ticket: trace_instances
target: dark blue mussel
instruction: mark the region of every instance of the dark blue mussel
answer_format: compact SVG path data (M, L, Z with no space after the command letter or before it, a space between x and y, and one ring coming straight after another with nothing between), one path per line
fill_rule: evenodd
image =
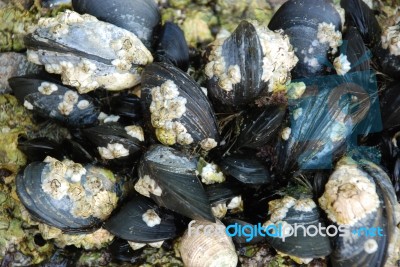
M208 79L207 88L216 110L222 112L229 112L241 110L257 98L263 92L270 94L290 80L290 72L297 62L296 57L286 35L281 32L274 32L270 30L264 25L260 25L246 21L242 21L231 35L225 36L218 36L216 40L210 44L206 54L208 62L205 67L205 73Z
M113 234L123 239L130 241L141 243L151 243L173 238L177 235L177 230L175 225L174 216L172 212L157 206L152 200L140 195L136 195L128 201L114 214L105 222L104 227Z
M108 114L112 114L120 117L118 122L129 125L130 124L136 123L142 120L142 110L141 101L139 97L135 95L125 92L119 94L107 95L103 97L100 97L100 101L102 106L102 111Z
M117 188L118 178L114 176L112 172L106 169L92 165L82 165L66 159L61 161L48 157L42 162L35 162L31 163L22 171L16 176L16 191L20 200L34 218L41 222L69 232L80 232L91 231L100 225L103 221L109 217L112 211L116 208L119 197Z
M92 98L86 95L80 95L72 88L64 86L57 81L43 76L32 75L28 76L14 77L9 79L9 83L16 97L28 110L31 110L43 117L52 119L60 123L70 127L85 127L93 125L98 122L97 118L100 112L99 108L95 104Z
M391 24L380 26L375 16L375 12L368 7L362 0L341 0L341 6L345 9L346 15L346 24L348 24L356 27L360 32L366 45L370 48L379 66L379 70L395 79L398 79L400 72L400 45L399 43L400 27L398 23L393 25Z
M187 71L189 66L189 49L185 39L183 31L175 24L171 22L166 22L162 27L155 37L156 46L155 51L155 61L165 62L173 65L179 68L184 71Z
M28 140L21 138L18 141L18 149L22 151L27 157L30 162L37 161L42 161L48 156L62 160L64 156L64 152L61 148L60 144L46 137L39 137L41 138L36 138Z
M75 11L82 14L86 13L94 16L100 20L110 23L134 33L148 48L151 48L154 28L160 23L160 14L156 3L152 0L115 0L103 1L100 3L96 0L73 0L72 5Z
M150 197L159 205L181 214L187 217L197 220L202 220L215 221L214 216L212 215L209 201L202 185L196 174L197 166L197 160L194 158L190 158L181 152L172 148L160 145L154 145L144 154L139 164L139 179L135 185L135 190L145 196Z
M143 102L143 106L144 120L147 124L150 133L154 133L159 142L165 145L173 145L180 148L199 148L203 150L208 151L217 146L219 141L219 135L214 111L207 97L197 83L189 75L178 68L166 63L154 63L147 66L142 73L142 86L141 98Z
M328 0L289 0L283 4L273 16L268 26L272 30L277 30L282 29L289 37L291 43L295 50L296 55L299 59L298 63L292 71L293 78L306 77L323 74L328 61L328 51L335 53L341 44L341 19L332 2Z

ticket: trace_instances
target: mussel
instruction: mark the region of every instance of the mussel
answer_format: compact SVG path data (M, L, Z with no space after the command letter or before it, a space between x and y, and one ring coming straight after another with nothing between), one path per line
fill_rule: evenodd
M151 123L150 127L153 129L157 138L162 144L167 145L185 146L193 148L197 147L207 151L211 150L218 145L219 139L214 111L205 95L198 84L187 74L172 65L165 63L153 63L146 67L142 74L142 100L144 104L144 119Z
M396 205L398 205L393 187L387 174L377 165L370 161L363 159L356 161L349 157L345 157L340 160L325 187L325 192L319 200L320 207L326 212L328 217L335 225L344 227L347 231L344 235L340 235L335 239L333 252L330 256L331 263L335 266L384 266L388 256L394 248L394 242L396 238L395 230L397 222L396 213ZM370 229L374 229L375 233L371 234Z
M19 198L24 205L35 219L67 232L80 232L91 231L102 223L111 213L116 208L119 196L117 194L117 179L110 170L90 165L82 166L81 164L68 160L59 161L48 156L43 162L34 162L28 165L16 178L16 190Z
M133 33L108 23L100 21L95 17L87 14L83 15L67 10L52 18L40 18L37 29L25 38L25 43L28 49L27 54L30 61L36 64L45 65L46 71L50 73L60 74L64 84L76 87L80 93L86 93L99 87L103 87L109 90L118 90L130 88L140 82L139 66L147 65L153 61L151 53Z
M196 175L197 167L197 160L186 156L181 152L169 147L158 145L154 145L144 154L139 165L139 179L135 185L136 191L145 196L150 197L159 205L165 207L192 219L198 219L214 221L214 216L212 215L209 201L201 183Z
M281 90L290 79L290 70L296 65L297 59L286 35L281 32L274 32L268 29L266 26L254 24L243 20L230 36L222 36L218 38L210 45L208 53L208 62L205 68L205 73L208 78L208 90L216 108L221 111L223 107L229 110L239 110L257 98L265 89L271 92Z

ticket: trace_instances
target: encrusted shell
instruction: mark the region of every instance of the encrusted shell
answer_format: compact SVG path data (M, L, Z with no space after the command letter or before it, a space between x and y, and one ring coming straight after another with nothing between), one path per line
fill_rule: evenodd
M99 87L103 87L109 90L120 90L132 87L140 82L140 74L137 66L150 64L154 59L150 52L133 33L108 23L100 21L88 14L80 15L76 12L68 10L59 14L54 18L40 18L37 29L25 38L28 60L36 64L45 65L46 71L61 75L63 83L77 88L80 93L86 93Z

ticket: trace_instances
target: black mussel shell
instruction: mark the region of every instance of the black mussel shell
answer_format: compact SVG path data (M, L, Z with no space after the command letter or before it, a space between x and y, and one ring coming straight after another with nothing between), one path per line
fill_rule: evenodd
M114 214L105 222L104 227L106 229L118 237L127 240L142 243L148 243L160 241L176 237L177 231L175 225L173 213L165 209L159 208L152 200L140 195L135 195L132 199L127 202ZM150 224L153 222L147 223L145 217L146 212L157 217L158 216L159 221L154 223L155 225Z
M341 236L337 236L334 240L334 250L330 256L330 260L333 266L384 266L395 238L396 219L395 212L396 205L398 205L394 189L388 176L379 166L369 161L361 159L357 162L347 158L343 158L338 164L335 171L331 176L325 188L326 188L324 195L319 199L320 205L327 213L329 218L340 227L347 226L348 233ZM366 232L360 233L360 229L373 229L377 230L373 236ZM335 205L330 205L333 199L335 201Z
M219 137L215 115L210 103L198 84L186 73L170 64L164 63L154 63L147 66L142 73L142 94L141 98L144 105L144 120L152 124L146 126L153 129L158 140L165 145L175 145L178 147L200 147L205 150L209 150L215 147L219 141Z
M189 66L189 49L185 39L183 31L175 24L171 22L166 22L162 27L162 28L155 38L158 38L156 47L155 52L155 61L164 62L171 64L177 67L186 72Z
M329 43L321 43L318 38L318 26L323 23L334 25L334 31L341 31L341 19L332 2L328 0L289 0L283 4L273 16L268 26L272 30L276 30L283 29L284 33L288 35L291 43L295 50L296 55L299 59L298 63L292 71L292 78L309 77L324 74L324 64L328 62L327 55L329 47Z
M19 101L28 109L32 110L44 118L49 118L68 126L73 127L85 127L93 125L98 122L97 118L100 112L99 108L95 106L92 98L86 95L79 95L75 90L52 81L43 80L41 76L22 76L20 77L14 77L9 79L9 83Z
M240 128L240 133L236 140L235 147L238 151L242 148L248 148L257 149L264 146L269 142L275 137L277 132L281 126L286 113L286 107L282 106L268 105L270 106L259 108L254 108L244 112Z
M235 81L231 86L231 90L227 91L221 87L218 78L214 75L208 82L208 91L216 109L220 111L222 107L227 106L238 110L255 99L268 84L262 80L263 70L263 52L260 41L255 28L252 24L246 21L242 21L230 37L225 40L221 48L221 56L225 62L226 69L236 66L239 73L240 82ZM211 61L206 67L211 64Z
M36 138L28 140L24 140L20 139L18 142L18 149L22 151L28 158L29 162L38 161L42 161L48 156L62 160L64 156L64 152L61 147L58 143L48 138L44 137L39 137L41 138Z
M229 175L233 177L239 181L245 184L251 184L258 185L271 183L272 179L269 172L267 168L260 160L255 157L249 157L248 154L233 154L223 157L218 163L219 167L223 170L224 173Z
M293 227L300 225L306 228L312 226L313 230L320 226L325 227L323 220L317 206L313 200L309 198L303 198L297 199L287 196L282 199L273 201L281 201L280 204L288 206L282 206L268 205L274 209L270 211L272 213L271 218L275 210L283 209L286 212L283 218L277 223L271 225L269 220L266 224L266 238L269 244L277 250L289 255L304 258L310 258L323 257L329 255L332 251L331 244L328 235L320 232L313 236L307 235L304 229L300 227L297 228L297 235L285 236L285 222ZM276 226L273 228L268 229L268 227ZM292 202L291 207L288 203Z
M97 161L96 160L92 154L80 144L77 142L71 139L64 139L61 144L61 145L64 149L67 158L68 158L76 162L79 162L83 164L95 163Z
M345 10L345 22L347 26L352 26L356 27L359 31L365 43L369 46L374 46L380 42L381 34L381 29L378 22L375 17L374 11L369 8L368 5L361 0L341 0L340 3L341 7Z
M156 3L152 0L113 0L103 1L100 3L96 0L72 0L72 5L75 11L82 14L86 13L94 16L100 20L111 23L127 30L133 33L149 48L151 47L154 28L159 24L160 18L160 14Z
M121 118L118 122L124 121L127 123L133 123L139 122L142 118L142 107L141 102L139 97L135 95L122 92L121 94L109 96L105 96L100 100L102 104L102 109L105 113L120 116Z
M237 185L231 184L227 182L222 182L224 183L212 184L205 187L208 198L211 204L217 204L215 203L225 202L235 197L240 195L240 189Z
M385 130L392 129L399 129L400 125L400 97L399 93L400 87L400 82L394 82L386 86L388 87L384 90L380 99L380 106L381 110L383 127Z
M90 128L82 129L83 136L96 150L100 157L105 160L119 160L126 161L129 159L134 159L139 157L144 149L144 145L143 134L140 126L134 126L137 131L140 131L136 134L130 135L129 125L125 127L117 123L107 123Z
M139 180L134 187L138 192L152 198L157 204L195 220L201 219L210 221L214 221L209 201L202 185L196 174L197 166L197 160L189 158L179 151L172 148L159 145L154 145L142 157L139 167Z
M347 60L351 63L349 72L360 72L369 70L371 62L370 57L371 56L370 52L365 45L358 29L352 26L348 26L345 31L343 35L343 47L346 48L346 52ZM342 49L341 50L342 53Z
M380 68L380 70L384 73L397 80L399 80L400 70L400 56L392 54L389 49L384 49L379 43L373 50L373 52L376 58ZM390 39L389 42L391 41Z
M16 176L16 191L20 200L34 218L49 225L53 226L67 232L82 232L91 231L98 227L111 213L116 206L118 198L116 191L116 179L111 172L105 169L89 165L84 167L80 166L78 174L75 169L71 169L71 173L64 169L67 165L56 160L49 162L34 162L30 164L21 172ZM85 174L81 173L82 169L86 170ZM76 168L76 166L68 165L72 168Z

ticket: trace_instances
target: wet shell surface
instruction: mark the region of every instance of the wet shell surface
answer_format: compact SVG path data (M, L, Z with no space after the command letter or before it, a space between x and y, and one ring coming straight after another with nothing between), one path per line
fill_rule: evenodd
M208 78L208 88L211 97L217 108L221 109L220 105L229 107L234 109L238 109L251 102L264 90L272 92L283 88L285 83L290 81L290 70L297 64L297 59L294 53L287 37L280 32L275 32L271 31L265 26L253 24L243 20L230 36L221 36L212 43L209 48L208 62L205 68L205 73Z
M238 262L238 257L235 250L235 247L230 237L227 236L225 232L225 226L219 221L212 223L204 221L192 221L190 225L193 227L191 234L188 229L183 236L180 243L179 250L184 263L186 266L195 267L219 267L217 266L235 267ZM214 231L215 229L219 229L220 233L206 234L206 230Z
M110 170L90 165L83 166L70 160L59 161L48 156L43 162L34 162L28 165L16 178L16 190L19 198L35 219L60 229L64 231L77 232L87 231L99 226L101 222L108 218L111 213L116 207L118 199L116 191L116 179Z
M145 68L142 74L142 101L144 101L144 107L145 119L151 123L151 127L154 131L157 138L162 144L167 145L198 147L204 150L208 151L216 147L219 141L219 137L214 112L206 96L203 92L198 84L188 75L179 69L166 63L153 63Z
M60 74L64 84L76 87L80 93L86 93L99 87L103 87L109 90L120 90L129 88L140 83L140 74L137 67L146 65L153 61L152 55L137 37L128 31L108 23L99 21L93 16L87 14L83 15L68 10L59 14L54 18L41 18L37 29L31 34L26 37L25 43L28 48L27 55L29 60L36 64L45 65L46 71L50 73Z
M197 161L188 157L181 152L172 148L159 145L155 145L150 148L143 156L139 165L139 179L135 185L135 190L145 196L150 197L158 204L171 210L193 219L200 219L214 221L214 217L211 212L210 204L206 194L200 181L196 174L197 166Z

